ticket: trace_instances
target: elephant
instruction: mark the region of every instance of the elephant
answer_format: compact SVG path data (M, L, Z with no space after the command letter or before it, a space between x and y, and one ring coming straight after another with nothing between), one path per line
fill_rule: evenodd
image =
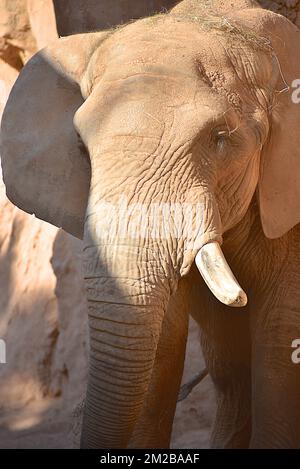
M88 303L90 346L88 378L81 442L81 448L168 448L183 369L189 314L199 323L205 360L216 391L217 413L211 439L212 448L300 448L300 370L291 359L291 341L300 337L300 162L299 107L294 98L294 80L300 78L300 31L287 18L262 8L256 1L183 0L169 11L104 31L79 34L59 39L29 60L13 88L3 115L1 150L3 176L8 197L15 205L83 240L83 267Z

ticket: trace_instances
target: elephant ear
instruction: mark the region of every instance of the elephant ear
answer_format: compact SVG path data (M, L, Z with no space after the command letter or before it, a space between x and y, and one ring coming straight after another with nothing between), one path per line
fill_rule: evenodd
M274 83L269 83L272 88L269 115L270 128L269 137L262 151L261 167L258 191L261 219L264 232L268 238L278 238L287 232L300 221L300 104L297 104L293 98L293 81L300 78L300 30L283 16L261 9L249 9L239 13L241 21L249 27L258 35L269 39L273 48L274 70Z
M73 123L74 114L83 102L80 85L91 56L107 35L103 32L72 36L56 40L53 44L35 55L23 69L11 92L2 118L1 141L1 154L3 177L8 198L21 209L57 226L79 238L83 237L83 225L89 190L90 178L90 167L88 155L75 130Z

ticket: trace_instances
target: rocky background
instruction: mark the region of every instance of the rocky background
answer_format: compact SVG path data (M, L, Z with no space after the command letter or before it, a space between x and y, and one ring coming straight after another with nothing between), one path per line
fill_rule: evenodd
M82 402L85 393L87 362L87 319L85 297L81 271L81 242L63 232L20 211L8 201L0 177L0 338L5 339L7 346L7 364L0 364L0 448L63 448L78 447ZM11 88L23 66L34 53L58 36L91 30L107 28L119 23L160 11L175 4L175 0L65 0L0 0L0 117ZM209 432L214 416L215 402L210 378L206 378L184 401L178 404L173 431L172 446L178 448L202 448L208 446ZM183 383L197 374L203 367L196 325L191 321ZM295 22L300 24L300 2L293 0L264 2L272 9L286 15Z

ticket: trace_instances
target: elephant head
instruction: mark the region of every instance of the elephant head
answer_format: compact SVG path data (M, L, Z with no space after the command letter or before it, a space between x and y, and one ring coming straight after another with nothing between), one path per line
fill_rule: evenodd
M84 240L84 268L89 307L90 339L91 348L88 391L83 433L83 446L122 447L128 444L141 411L152 373L162 324L170 299L176 292L195 259L204 279L217 298L229 305L243 306L247 299L221 253L222 236L243 218L256 191L265 235L270 238L280 237L300 221L300 137L296 127L300 117L300 107L292 101L291 87L293 80L300 77L299 30L283 17L259 8L254 1L241 1L227 12L223 1L205 2L185 0L168 13L141 20L110 31L78 35L60 39L34 57L23 70L10 95L2 121L2 166L7 195L18 206Z

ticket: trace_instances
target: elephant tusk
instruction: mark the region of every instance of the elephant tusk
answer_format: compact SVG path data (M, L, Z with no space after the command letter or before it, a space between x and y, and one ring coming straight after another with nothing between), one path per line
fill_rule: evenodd
M247 296L236 280L226 260L218 242L211 242L204 245L199 251L195 259L196 264L201 275L211 291L218 300L226 305L236 307L244 307L247 303Z

